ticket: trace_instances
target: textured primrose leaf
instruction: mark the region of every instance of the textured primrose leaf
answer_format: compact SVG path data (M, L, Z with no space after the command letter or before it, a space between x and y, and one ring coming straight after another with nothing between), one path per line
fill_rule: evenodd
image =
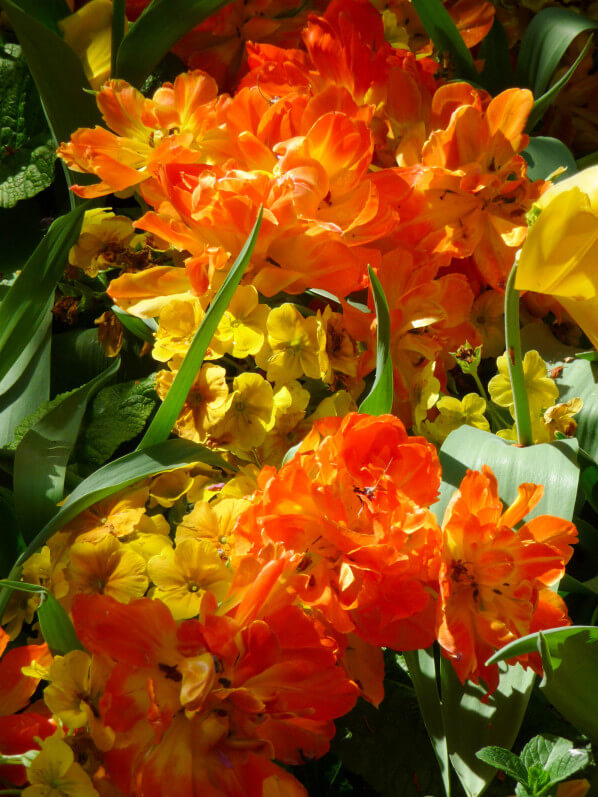
M108 386L100 391L91 405L89 420L86 424L77 448L76 457L78 461L98 467L106 462L122 443L129 441L142 432L148 419L157 404L157 395L155 391L155 375L150 375L147 379Z
M498 769L502 770L507 774L519 781L527 784L527 771L520 758L510 751L498 746L487 746L478 751L476 755L480 760Z
M48 128L36 88L19 45L11 43L5 43L0 56L0 208L11 208L21 200L31 198L49 186L53 178L55 155L51 134Z

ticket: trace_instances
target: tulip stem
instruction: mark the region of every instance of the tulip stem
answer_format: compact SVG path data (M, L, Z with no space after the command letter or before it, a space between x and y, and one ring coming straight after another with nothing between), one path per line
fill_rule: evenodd
M520 446L527 446L533 443L530 410L524 376L521 344L519 314L519 291L514 288L517 269L517 262L515 262L508 279L505 291L505 335L509 375L513 395L514 411L518 442Z

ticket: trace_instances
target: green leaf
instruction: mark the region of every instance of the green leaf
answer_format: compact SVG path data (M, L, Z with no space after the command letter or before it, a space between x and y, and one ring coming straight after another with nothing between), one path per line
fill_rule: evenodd
M138 318L127 313L113 304L111 309L121 322L125 328L142 341L154 344L154 333L157 328L156 322L152 319L144 319Z
M206 352L222 316L227 308L249 262L259 234L263 211L261 207L251 233L205 315L193 339L185 357L166 396L139 446L142 449L163 441L169 436L204 360Z
M64 270L69 250L79 237L85 206L81 206L55 221L27 262L0 304L0 379L4 378L36 331L43 318L57 282Z
M26 546L17 526L14 510L14 503L12 493L8 490L4 488L0 488L0 521L2 532L0 535L0 562L1 572L8 572L12 564Z
M139 88L155 67L168 52L186 33L227 4L231 0L152 0L125 36L119 48L116 65L116 74Z
M392 412L393 396L393 370L390 349L390 318L388 306L383 289L374 271L368 266L369 277L371 282L377 318L377 353L375 379L369 394L362 402L359 408L359 412L374 415L379 415Z
M11 0L0 0L0 4L16 33L42 100L56 142L66 141L77 128L92 126L100 119L94 97L87 93L89 85L79 58L63 39L43 23L19 7L18 3Z
M64 655L74 650L85 650L78 638L73 625L65 609L51 593L47 592L45 597L36 611L42 635L54 655Z
M526 127L529 131L533 130L542 118L548 108L554 101L560 92L570 80L578 67L587 53L593 41L593 35L590 35L579 55L575 61L563 76L555 83L540 97L536 99L528 120Z
M516 499L519 484L532 481L545 487L543 497L527 517L548 514L570 520L573 515L579 477L576 440L563 440L520 448L487 432L471 427L463 426L450 434L441 448L439 453L443 476L438 503L432 508L441 523L447 503L468 469L479 470L484 463L492 469L498 480L499 495L507 506Z
M17 426L26 417L37 410L40 404L48 400L50 393L50 345L51 341L50 322L51 315L48 309L30 341L0 383L0 446L5 446L11 442Z
M563 166L566 171L554 179L555 183L576 173L578 169L574 158L570 150L558 139L547 137L536 136L530 137L528 145L522 154L527 162L527 175L530 180L546 179L558 169Z
M437 50L441 53L446 53L451 56L455 64L457 76L474 83L480 83L480 76L476 69L471 55L456 26L441 0L412 0L413 5L426 31L432 40Z
M57 22L70 14L71 10L66 0L16 0L16 3L22 11L26 12L54 32L59 33Z
M111 74L114 78L118 78L117 59L119 49L125 34L126 22L126 0L113 0L112 17L111 44Z
M581 33L598 28L598 23L570 10L562 8L545 8L535 15L528 26L522 38L515 76L516 84L530 87L536 98L541 97L546 91L562 57L573 40Z
M64 393L79 387L82 381L88 381L106 369L110 364L111 360L106 356L102 347L98 340L97 329L93 328L82 330L74 330L53 335L52 344L52 394Z
M36 533L57 511L57 504L63 497L66 467L77 438L82 420L89 400L119 369L120 361L116 360L105 372L67 396L41 418L24 436L16 451L14 466L14 490L16 515L21 532L26 542L30 541Z
M122 444L134 438L142 432L148 419L157 404L157 395L155 391L155 376L151 375L144 380L128 382L110 386L101 390L91 404L83 431L75 452L75 461L97 467L105 463Z
M486 689L469 681L462 685L449 661L441 659L442 688L442 712L450 760L468 797L477 797L483 793L497 771L475 755L482 746L497 746L510 749L516 738L524 716L534 683L535 674L519 665L509 666L502 665L498 689L492 694L487 694Z
M523 784L527 784L527 772L526 768L519 757L513 753L501 747L493 746L489 746L483 748L476 753L477 757L482 761L497 769L501 770Z
M50 650L53 655L63 655L74 650L84 650L77 636L73 625L66 611L53 595L43 586L8 579L0 581L0 586L15 590L38 594L40 598L40 603L37 609L37 615L42 635Z
M539 647L542 657L545 673L541 688L547 698L568 721L591 739L594 744L598 743L598 693L594 687L598 678L598 628L593 626L572 626L563 628L553 629L528 635L504 647L490 658L488 663L511 658L526 652L536 652Z
M492 27L480 45L479 57L484 60L484 68L478 80L484 88L494 95L513 85L514 78L512 69L510 51L507 34L496 14Z
M424 650L406 651L404 656L415 691L422 716L440 768L445 794L449 797L451 793L450 782L450 770L447 743L442 716L440 696L438 691L436 667L433 648Z
M547 776L547 783L555 784L570 777L588 765L589 761L588 751L581 749L576 749L570 740L545 734L541 734L528 741L521 754L521 759L528 770L536 767L542 770Z
M54 408L58 406L61 402L77 389L60 394L53 399L46 401L35 409L35 410L24 418L14 429L14 436L12 440L5 448L8 450L15 451L25 435Z
M31 198L51 184L54 172L55 153L52 139L37 92L19 45L6 43L0 56L0 147L4 151L0 160L0 208L11 208L21 200Z

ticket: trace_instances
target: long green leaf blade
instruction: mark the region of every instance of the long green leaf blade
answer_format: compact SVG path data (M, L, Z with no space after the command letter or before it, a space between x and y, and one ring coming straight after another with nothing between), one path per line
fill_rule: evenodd
M576 36L586 31L598 29L598 23L582 15L563 8L545 8L535 15L526 30L522 39L515 77L517 85L527 86L531 88L536 98L541 97L546 91L557 67L567 49Z
M78 436L81 424L88 402L99 389L116 374L120 366L120 360L115 360L104 372L68 396L48 413L27 432L16 450L14 466L14 491L16 515L20 530L26 542L30 541L38 530L44 525L57 510L57 503L63 498L64 482L67 464Z
M83 220L84 206L81 206L55 221L30 258L0 304L0 380L5 377L37 329L43 318L48 302L52 296L57 282L64 270L67 260L68 252L78 238Z
M377 354L375 378L370 392L362 402L359 408L359 412L374 415L380 415L392 412L393 396L393 374L392 359L390 349L390 316L387 301L382 287L374 271L368 266L377 317Z
M415 691L424 722L439 765L446 796L450 797L451 793L449 758L445 729L442 716L440 696L438 691L436 667L433 648L425 650L405 651L404 656Z
M474 83L479 83L480 76L476 69L471 55L450 15L440 0L412 0L413 5L423 25L438 51L449 54L454 62L458 77L462 78Z
M262 209L260 208L256 221L248 239L211 304L201 324L196 332L186 355L165 399L159 408L152 422L139 446L139 450L166 440L170 434L203 362L206 352L222 316L227 308L249 262L258 237L262 218Z
M152 71L173 46L178 41L189 31L227 4L231 0L153 0L132 26L124 38L119 49L116 64L116 74L139 88Z

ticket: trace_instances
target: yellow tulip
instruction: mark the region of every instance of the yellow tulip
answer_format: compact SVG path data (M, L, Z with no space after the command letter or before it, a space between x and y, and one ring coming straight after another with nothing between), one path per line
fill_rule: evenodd
M598 166L585 170L551 187L538 201L537 206L541 212L529 231L527 239L521 251L515 285L517 289L553 295L584 331L594 346L598 348L598 222Z
M65 18L58 23L66 42L76 52L82 63L85 74L92 88L97 89L110 77L111 54L112 18L112 0L92 0L76 12Z

